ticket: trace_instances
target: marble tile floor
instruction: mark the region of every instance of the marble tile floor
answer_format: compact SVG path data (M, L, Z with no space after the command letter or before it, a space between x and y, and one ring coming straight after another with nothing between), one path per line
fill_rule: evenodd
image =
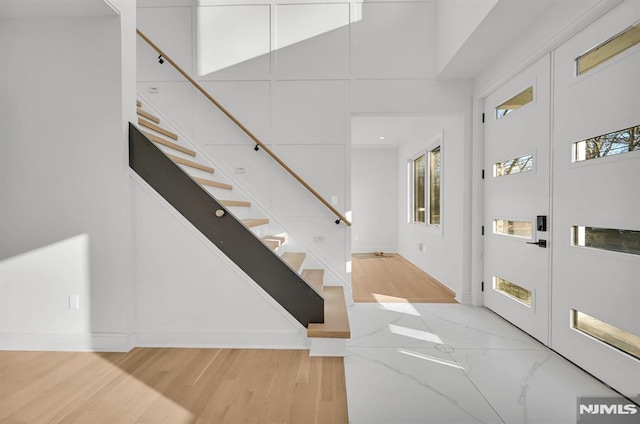
M618 396L612 390L487 309L455 304L358 303L349 308L352 338L348 343L345 367L349 418L351 424L470 424L474 423L505 424L576 424L577 396Z

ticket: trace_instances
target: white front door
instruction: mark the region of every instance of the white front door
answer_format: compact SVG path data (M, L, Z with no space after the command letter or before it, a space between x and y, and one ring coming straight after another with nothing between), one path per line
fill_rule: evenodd
M543 343L549 344L550 249L551 245L550 228L549 164L550 55L546 56L499 88L485 100L485 140L484 287L484 304L489 308ZM546 217L546 231L537 228L537 216ZM541 246L543 240L547 243L545 247Z
M640 21L640 2L624 2L557 49L554 58L554 197L552 321L552 348L616 389L634 398L640 394L640 192L640 44L631 47L580 75L576 72L576 58L620 33ZM573 311L580 313L577 323ZM580 330L580 323L588 326Z

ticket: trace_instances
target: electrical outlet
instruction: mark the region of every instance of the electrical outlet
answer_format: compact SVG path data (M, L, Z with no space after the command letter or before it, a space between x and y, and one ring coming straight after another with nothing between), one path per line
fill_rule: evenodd
M330 197L330 201L331 205L336 206L338 205L338 196L334 195L331 195Z
M324 243L324 236L314 236L314 242L317 243Z
M356 241L359 240L359 235L356 234L354 237L354 238Z
M159 87L155 86L153 86L148 88L148 93L152 94L156 94L159 93Z
M69 309L72 310L79 310L79 296L77 295L69 295Z
M419 243L418 246L418 250L422 252L424 252L424 245L423 243Z

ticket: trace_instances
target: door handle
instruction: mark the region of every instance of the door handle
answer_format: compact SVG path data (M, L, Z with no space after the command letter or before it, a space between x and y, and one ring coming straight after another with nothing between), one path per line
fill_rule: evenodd
M546 248L547 246L547 241L543 239L541 239L537 242L525 242L528 244L536 245L541 248Z

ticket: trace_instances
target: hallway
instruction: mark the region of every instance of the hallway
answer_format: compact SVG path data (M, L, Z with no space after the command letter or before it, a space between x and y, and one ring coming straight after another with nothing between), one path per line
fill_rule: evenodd
M352 279L353 297L355 302L404 302L408 301L416 303L457 303L455 293L437 280L397 253L352 254Z
M614 392L595 379L487 309L455 304L357 303L350 308L352 338L348 343L345 365L349 419L352 424L484 423L497 424L568 424L576 422L577 396L617 396Z

